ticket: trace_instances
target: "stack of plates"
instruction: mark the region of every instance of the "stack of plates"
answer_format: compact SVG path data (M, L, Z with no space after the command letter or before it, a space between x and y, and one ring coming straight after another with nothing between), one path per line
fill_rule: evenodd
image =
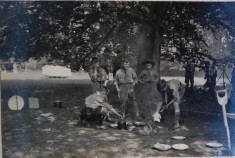
M146 125L146 123L142 122L134 122L133 124L136 126L142 127Z
M219 148L223 146L224 145L216 142L209 142L211 143L207 143L206 146L209 147L215 148Z
M172 148L176 150L185 150L189 148L189 146L185 144L176 144L172 145Z
M173 136L172 138L176 140L182 140L186 138L187 137L181 136Z
M158 150L165 151L166 151L172 148L171 147L170 145L157 143L157 144L154 145L153 148Z
M117 128L119 126L116 124L110 124L109 126L112 128Z

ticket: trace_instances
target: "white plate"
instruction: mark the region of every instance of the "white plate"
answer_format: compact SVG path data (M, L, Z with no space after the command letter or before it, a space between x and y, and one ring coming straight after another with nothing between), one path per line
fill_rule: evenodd
M182 140L186 138L187 137L181 136L174 136L171 138L178 140Z
M143 122L134 122L133 124L136 126L145 126L147 124Z
M117 128L119 126L116 124L110 124L109 126L112 128Z
M171 149L171 146L170 145L157 143L157 144L154 145L153 148L158 150L165 151Z
M172 145L172 148L176 150L185 150L189 148L189 146L185 144L176 144Z
M206 146L214 148L219 148L223 146L224 145L216 142L209 142L211 143L207 143Z

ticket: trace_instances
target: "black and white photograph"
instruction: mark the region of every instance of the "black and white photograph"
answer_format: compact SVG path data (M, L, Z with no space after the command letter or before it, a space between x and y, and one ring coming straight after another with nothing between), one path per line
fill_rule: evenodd
M0 152L0 157L7 158L95 158L140 157L235 157L235 81L235 1L116 1L38 1L0 1Z

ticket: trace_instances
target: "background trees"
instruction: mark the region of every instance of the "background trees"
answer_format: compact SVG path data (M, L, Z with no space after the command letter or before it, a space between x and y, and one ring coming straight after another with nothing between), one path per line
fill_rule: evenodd
M59 1L55 2L41 2L0 2L0 14L1 20L0 27L2 45L0 49L1 56L4 60L13 56L17 59L25 60L31 57L46 57L49 61L55 60L67 66L70 65L72 69L77 70L89 61L90 57L98 53L102 53L104 47L109 47L112 51L116 52L120 51L133 58L138 59L138 63L150 58L156 62L158 71L160 64L160 52L162 60L185 62L190 58L194 58L196 62L200 65L206 60L215 58L223 58L231 55L234 51L234 3L190 2L78 2L74 1L66 2ZM138 69L142 69L140 63Z

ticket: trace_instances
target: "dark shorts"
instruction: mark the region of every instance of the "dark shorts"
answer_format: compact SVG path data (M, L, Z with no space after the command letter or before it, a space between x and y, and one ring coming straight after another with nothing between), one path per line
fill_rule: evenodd
M81 121L85 120L90 122L91 121L97 122L101 124L102 124L102 123L106 118L108 116L106 112L102 111L102 108L100 107L95 109L89 108L84 107L81 112Z
M189 82L192 84L194 84L194 76L185 76L185 83L188 84L189 84Z

